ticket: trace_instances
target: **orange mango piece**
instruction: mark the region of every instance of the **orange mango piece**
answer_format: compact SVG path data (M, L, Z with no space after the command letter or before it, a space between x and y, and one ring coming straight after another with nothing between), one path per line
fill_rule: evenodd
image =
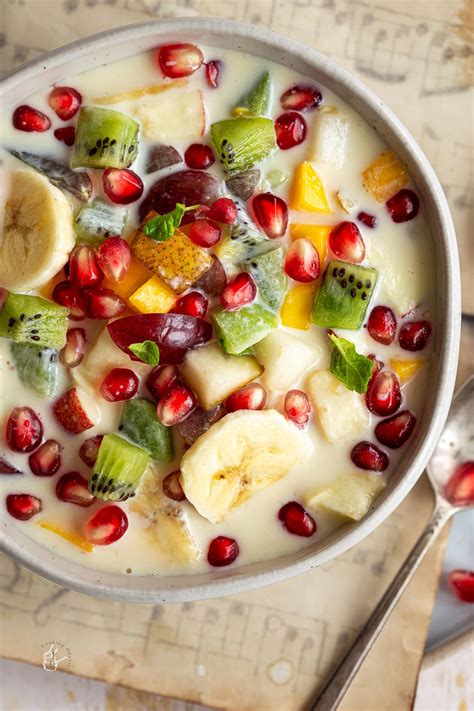
M329 235L334 226L335 225L325 225L303 224L298 223L290 225L290 234L292 241L301 238L305 238L309 240L318 251L321 265L323 264L327 255L328 247L328 241Z
M124 279L119 282L113 282L106 280L102 282L101 286L112 290L124 299L126 299L138 289L143 284L150 279L151 275L150 271L143 266L138 260L132 257L131 264L129 269Z
M407 184L409 177L406 167L402 164L396 155L390 149L383 153L362 172L364 188L379 202L385 202Z
M300 330L308 330L311 326L311 315L317 287L313 284L302 284L294 287L287 292L280 311L280 317L283 325Z
M91 552L94 546L82 537L74 533L65 530L53 523L43 521L38 524L39 526L56 534L63 538L69 542L87 552Z
M408 359L390 358L390 366L397 375L402 385L409 381L418 373L425 363L425 359Z
M296 168L292 185L290 200L290 208L297 210L304 210L321 213L331 213L332 211L329 205L323 182L311 163L307 162L303 162Z
M174 305L177 299L176 294L162 281L158 277L154 276L143 284L129 297L128 301L132 307L141 313L167 313Z

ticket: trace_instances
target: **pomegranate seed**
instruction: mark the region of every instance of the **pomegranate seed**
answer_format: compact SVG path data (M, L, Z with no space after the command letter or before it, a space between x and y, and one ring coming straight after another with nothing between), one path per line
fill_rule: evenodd
M164 366L159 366L151 371L146 381L146 386L153 398L157 401L163 396L168 389L178 381L178 368L174 365L168 365Z
M425 348L431 334L431 324L425 320L420 321L415 321L405 322L401 327L399 334L399 344L402 349L410 351L419 351Z
M91 506L95 502L95 497L89 492L87 480L77 471L71 471L61 476L56 485L56 495L59 500L85 507Z
M299 282L306 283L313 281L319 277L320 271L320 262L319 253L311 242L305 238L301 238L294 241L287 253L285 258L284 269L287 275L294 280Z
M88 289L86 293L86 309L88 317L94 319L108 319L117 317L126 310L126 305L123 299L113 291L105 288L95 287L97 288Z
M62 447L56 440L50 439L41 444L29 457L28 460L31 471L37 476L53 476L58 470L61 464L61 455Z
M12 122L15 129L27 132L43 132L49 129L51 125L50 119L43 113L27 105L21 105L13 112Z
M206 297L199 292L193 291L179 298L170 313L177 313L192 316L196 318L205 318L208 307L208 301Z
M43 426L37 414L29 407L24 406L14 408L8 418L6 425L6 440L11 450L18 452L31 452L39 446L43 436Z
M221 235L221 231L217 224L207 219L197 219L192 223L189 235L192 242L199 246L206 248L212 247L219 242Z
M286 232L288 224L288 207L283 199L268 192L259 194L253 198L252 204L256 219L262 229L269 238L273 239L282 237Z
M405 410L378 423L375 429L375 434L380 443L392 449L396 449L402 446L410 437L414 429L416 422L415 416L410 411Z
M266 404L267 394L264 388L260 385L256 383L252 383L232 393L226 400L225 405L227 412L234 412L240 410L262 410Z
M309 537L313 535L317 528L316 523L312 516L296 501L291 501L284 505L278 512L278 517L287 531L295 535L305 537Z
M311 410L311 406L307 396L303 391L296 389L288 391L285 397L284 408L285 414L287 418L295 423L299 428L303 428L308 423Z
M376 375L382 370L384 366L384 362L378 359L377 358L374 354L370 354L366 357L369 359L373 362L373 366L372 371L371 380L375 378Z
M68 126L66 127L59 128L54 131L54 135L56 139L63 142L68 146L73 146L75 141L75 130L74 126Z
M144 188L142 180L136 173L128 169L107 168L103 174L103 188L105 193L113 203L120 204L129 204L139 199L142 195Z
M241 272L232 279L223 290L220 296L220 302L225 309L233 311L253 302L256 296L257 288L253 279L247 272Z
M376 415L385 416L394 414L399 408L402 401L402 397L398 378L395 373L388 371L382 371L370 380L366 394L366 403L369 410Z
M96 258L95 250L90 246L86 244L82 244L75 247L72 252L69 259L69 279L72 285L79 289L86 289L86 288L99 285L103 278L103 273Z
M135 372L127 368L114 368L108 374L103 381L100 387L100 391L105 400L112 402L127 400L133 397L137 392L139 384L139 379Z
M48 101L50 106L55 112L59 118L65 121L71 119L77 112L82 102L82 97L80 93L71 87L55 87L51 92Z
M116 505L110 505L99 509L85 525L84 531L86 539L93 545L108 545L113 543L120 539L125 533L128 527L128 519L124 511Z
M2 309L7 297L8 297L8 291L2 287L0 287L0 310Z
M163 491L166 496L171 499L175 501L182 501L186 499L185 495L180 482L180 471L174 471L166 476L163 480L162 485Z
M362 262L365 256L365 245L359 229L355 223L348 221L343 221L330 231L329 240L329 246L334 255L339 259L353 263L358 263Z
M237 207L234 201L229 198L224 197L222 198L218 198L208 209L207 216L212 219L225 224L233 224L237 217Z
M9 514L18 520L25 521L30 519L42 510L42 500L36 497L28 494L14 494L6 496L6 507Z
M445 487L444 495L454 506L461 506L472 505L474 502L474 461L468 461L458 466L455 472L448 481Z
M0 457L0 474L22 474L23 472L19 469L13 465L8 462L7 460L2 457Z
M448 582L458 599L466 603L474 603L474 572L466 570L462 570L458 569L451 572L448 576Z
M356 218L366 226L370 228L375 228L377 224L377 218L374 216L370 214L363 211L360 211Z
M69 368L77 367L82 361L86 350L87 342L86 334L84 328L71 328L73 329L68 329L66 337L66 344L60 352L59 355L59 359L62 364Z
M171 385L171 386L160 399L157 406L157 415L162 424L169 426L175 425L184 419L194 410L197 405L196 399L193 393L185 386L178 382Z
M114 236L106 239L100 246L97 252L97 260L100 267L105 276L109 281L116 282L122 281L126 276L131 264L131 251L128 242L119 236Z
M367 441L363 441L354 446L351 452L351 458L353 463L358 467L365 470L381 472L385 470L389 464L389 459L386 453L384 452L375 445Z
M367 326L370 336L376 341L385 345L389 345L394 341L397 324L396 318L394 313L389 307L383 306L376 306L371 312L369 317Z
M206 79L209 88L217 88L219 85L222 62L218 60L211 60L205 65Z
M239 554L239 547L237 543L234 539L224 536L218 536L212 540L209 546L207 559L208 559L209 564L215 567L221 567L229 565L235 561Z
M407 189L402 189L387 201L386 205L393 221L396 223L401 223L412 220L418 213L420 204L418 196L411 190Z
M188 76L192 74L200 68L204 60L201 50L195 45L188 43L177 43L160 47L157 54L157 59L162 72L166 76L172 78L178 78Z
M184 154L185 161L189 168L196 169L206 169L212 165L215 161L215 157L211 147L203 144L199 144L195 143L190 145L187 149Z
M85 440L82 444L79 450L79 456L82 461L89 467L93 467L97 458L98 452L103 439L103 435L96 435Z
M287 150L301 144L305 139L307 131L306 123L303 117L298 113L294 111L290 111L279 116L275 121L275 128L276 140L278 147L282 150Z
M69 281L63 281L56 284L52 293L52 299L57 303L68 308L69 310L69 318L73 320L83 320L86 316L86 295L78 289L72 286Z
M280 102L283 109L297 111L305 111L313 108L317 108L321 103L323 98L320 90L312 86L298 85L294 85L282 94L280 98Z

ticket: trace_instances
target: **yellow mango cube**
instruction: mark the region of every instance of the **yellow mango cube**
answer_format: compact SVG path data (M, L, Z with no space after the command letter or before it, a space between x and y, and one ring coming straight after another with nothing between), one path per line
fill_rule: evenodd
M425 363L425 359L408 359L390 358L390 366L397 375L402 385L410 380L418 373Z
M94 546L81 536L72 532L65 530L53 523L43 521L38 524L41 528L43 528L58 535L69 542L87 552L91 552Z
M112 282L108 280L104 280L101 286L112 290L124 299L126 299L138 289L143 284L150 279L151 275L150 271L143 266L138 260L132 257L130 267L124 279L119 282Z
M285 326L301 330L308 330L311 326L311 316L315 295L317 289L314 284L303 284L294 287L287 292L280 311L281 322Z
M327 247L329 235L334 226L332 225L325 225L303 224L290 224L290 234L292 241L302 238L308 239L314 246L317 250L320 258L320 264L323 265L327 254Z
M167 313L174 305L177 299L176 294L162 281L158 277L154 276L138 288L128 299L131 306L141 313Z
M291 208L297 210L304 210L321 213L331 213L332 211L329 205L323 183L317 172L309 162L303 162L296 168L291 191L290 204Z
M397 157L390 149L383 153L362 172L364 188L379 202L385 202L407 184L409 178L407 170Z

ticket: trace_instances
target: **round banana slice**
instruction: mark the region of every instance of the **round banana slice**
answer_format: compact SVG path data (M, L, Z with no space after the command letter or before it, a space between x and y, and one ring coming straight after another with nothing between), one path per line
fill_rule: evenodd
M17 171L12 175L9 195L5 207L5 214L2 241L0 245L0 285L10 290L28 291L44 284L56 274L65 264L74 245L73 216L69 202L62 192L54 186L42 175L33 171Z
M275 410L251 411L232 412L215 424L186 451L181 462L181 483L187 498L202 516L214 523L220 522L231 509L241 504L256 491L269 485L286 475L291 468L308 457L312 448L309 438Z

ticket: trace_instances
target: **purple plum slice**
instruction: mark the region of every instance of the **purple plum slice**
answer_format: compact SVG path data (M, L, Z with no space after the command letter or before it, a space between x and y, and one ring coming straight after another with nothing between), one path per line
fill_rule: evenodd
M181 170L164 177L153 184L139 207L140 220L143 220L149 212L154 211L160 214L165 214L174 209L177 203L181 203L186 206L199 205L211 205L222 193L222 182L211 175L200 170Z

